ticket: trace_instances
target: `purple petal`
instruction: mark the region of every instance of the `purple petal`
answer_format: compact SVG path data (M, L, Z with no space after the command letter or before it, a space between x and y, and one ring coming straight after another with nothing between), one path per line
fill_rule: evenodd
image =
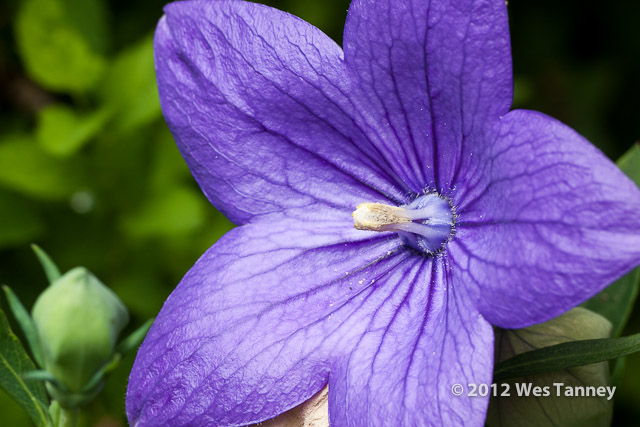
M503 117L494 142L483 152L474 152L478 167L465 175L466 182L456 196L459 218L456 234L448 249L454 264L457 282L476 288L481 313L493 324L508 328L520 328L552 318L587 299L640 262L640 190L617 167L592 145L566 126L540 113L516 110Z
M418 262L395 270L390 274L403 276L385 302L371 317L351 317L345 325L359 338L351 343L353 349L333 365L329 385L329 411L332 426L359 426L363 425L390 426L483 426L489 397L467 397L469 384L490 384L493 364L493 329L473 307L466 295L465 288L453 286L449 278L450 272L444 270L442 259L418 258ZM463 388L462 395L456 396L452 391L457 383Z
M165 7L166 16L158 25L155 40L155 58L160 97L164 115L182 153L203 190L212 203L236 223L246 223L255 216L315 205L347 208L351 210L361 201L405 201L406 191L402 182L389 171L384 159L366 137L351 98L353 92L339 46L310 24L283 12L253 3L223 0L212 2L176 2Z
M432 188L447 190L455 183L461 156L486 142L483 135L486 125L508 111L512 96L511 60L506 6L504 1L474 0L428 1L424 0L354 0L349 10L344 35L345 62L359 78L360 85L366 94L360 107L386 120L378 120L382 139L395 159L394 170L419 192L428 185Z
M411 252L399 250L400 239L355 231L341 213L324 212L325 222L310 225L286 219L273 224L249 224L232 230L210 249L193 267L167 301L140 349L130 378L127 396L127 411L131 424L139 426L180 425L237 425L258 422L275 416L306 400L326 384L332 359L354 340L353 332L341 325L349 318L372 316L370 304L381 304L399 284L403 275L386 274L397 266L415 261Z

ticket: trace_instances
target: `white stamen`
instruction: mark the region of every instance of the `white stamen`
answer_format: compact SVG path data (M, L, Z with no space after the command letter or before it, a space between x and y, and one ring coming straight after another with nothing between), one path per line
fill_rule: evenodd
M391 225L404 223L411 223L412 219L407 217L405 209L398 207L391 206L379 203L361 203L352 214L354 221L355 229L377 231L383 231L388 230Z
M452 236L455 230L455 211L450 202L436 194L426 194L417 198L408 205L400 206L392 206L379 203L361 203L353 213L355 229L382 232L396 232L406 244L416 249L429 254L434 254L441 250Z

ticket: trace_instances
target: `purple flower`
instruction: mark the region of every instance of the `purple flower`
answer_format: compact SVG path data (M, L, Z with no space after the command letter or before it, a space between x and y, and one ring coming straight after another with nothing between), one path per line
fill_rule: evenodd
M331 426L483 425L488 398L452 395L454 384L491 383L493 362L493 326L518 328L545 321L584 301L640 262L640 191L600 152L568 127L538 112L509 110L512 96L512 74L505 0L353 0L344 31L344 51L318 29L286 13L248 2L222 0L206 2L181 2L168 5L155 37L156 66L163 112L182 153L208 199L239 226L227 234L200 258L168 299L139 352L130 379L126 402L129 419L134 426L241 425L268 419L305 401L328 383Z

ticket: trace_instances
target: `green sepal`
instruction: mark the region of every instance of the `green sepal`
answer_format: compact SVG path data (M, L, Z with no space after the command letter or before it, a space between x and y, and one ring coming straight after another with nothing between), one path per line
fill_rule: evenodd
M8 302L10 308L15 318L24 334L36 363L39 366L44 366L42 352L38 335L32 319L27 310L26 310L17 296L8 286L4 285L2 287Z
M104 376L108 373L112 371L118 366L121 359L121 355L119 353L115 353L111 360L95 373L93 377L89 380L85 386L79 393L88 393L96 387L102 381Z
M36 370L30 371L22 375L25 380L31 380L47 382L51 383L61 390L68 391L67 387L57 379L54 375L49 372L45 370Z
M103 379L106 374L114 370L118 366L121 359L126 353L139 346L153 323L154 319L149 319L142 325L118 344L114 354L110 361L97 371L80 392L81 393L90 393Z
M43 269L50 284L51 284L61 277L61 273L59 269L55 263L48 255L48 254L37 245L32 243L31 247L38 259Z
M58 388L53 384L48 382L46 384L46 388L49 394L55 401L59 402L60 406L66 409L76 409L85 406L95 399L102 389L104 385L104 381L100 381L93 389L80 392L71 392L62 390Z
M137 329L124 339L117 345L116 352L124 355L141 344L153 323L154 319L153 318L147 320L144 324Z

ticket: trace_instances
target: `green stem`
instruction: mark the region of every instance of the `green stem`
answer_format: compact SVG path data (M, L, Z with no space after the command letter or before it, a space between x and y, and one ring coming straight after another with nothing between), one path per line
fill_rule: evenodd
M53 400L49 409L49 411L53 420L53 427L76 427L79 411L79 409L69 409L61 407L56 400Z
M71 409L73 410L61 408L61 415L62 413L61 422L58 427L76 427L77 422L78 418L79 409Z

